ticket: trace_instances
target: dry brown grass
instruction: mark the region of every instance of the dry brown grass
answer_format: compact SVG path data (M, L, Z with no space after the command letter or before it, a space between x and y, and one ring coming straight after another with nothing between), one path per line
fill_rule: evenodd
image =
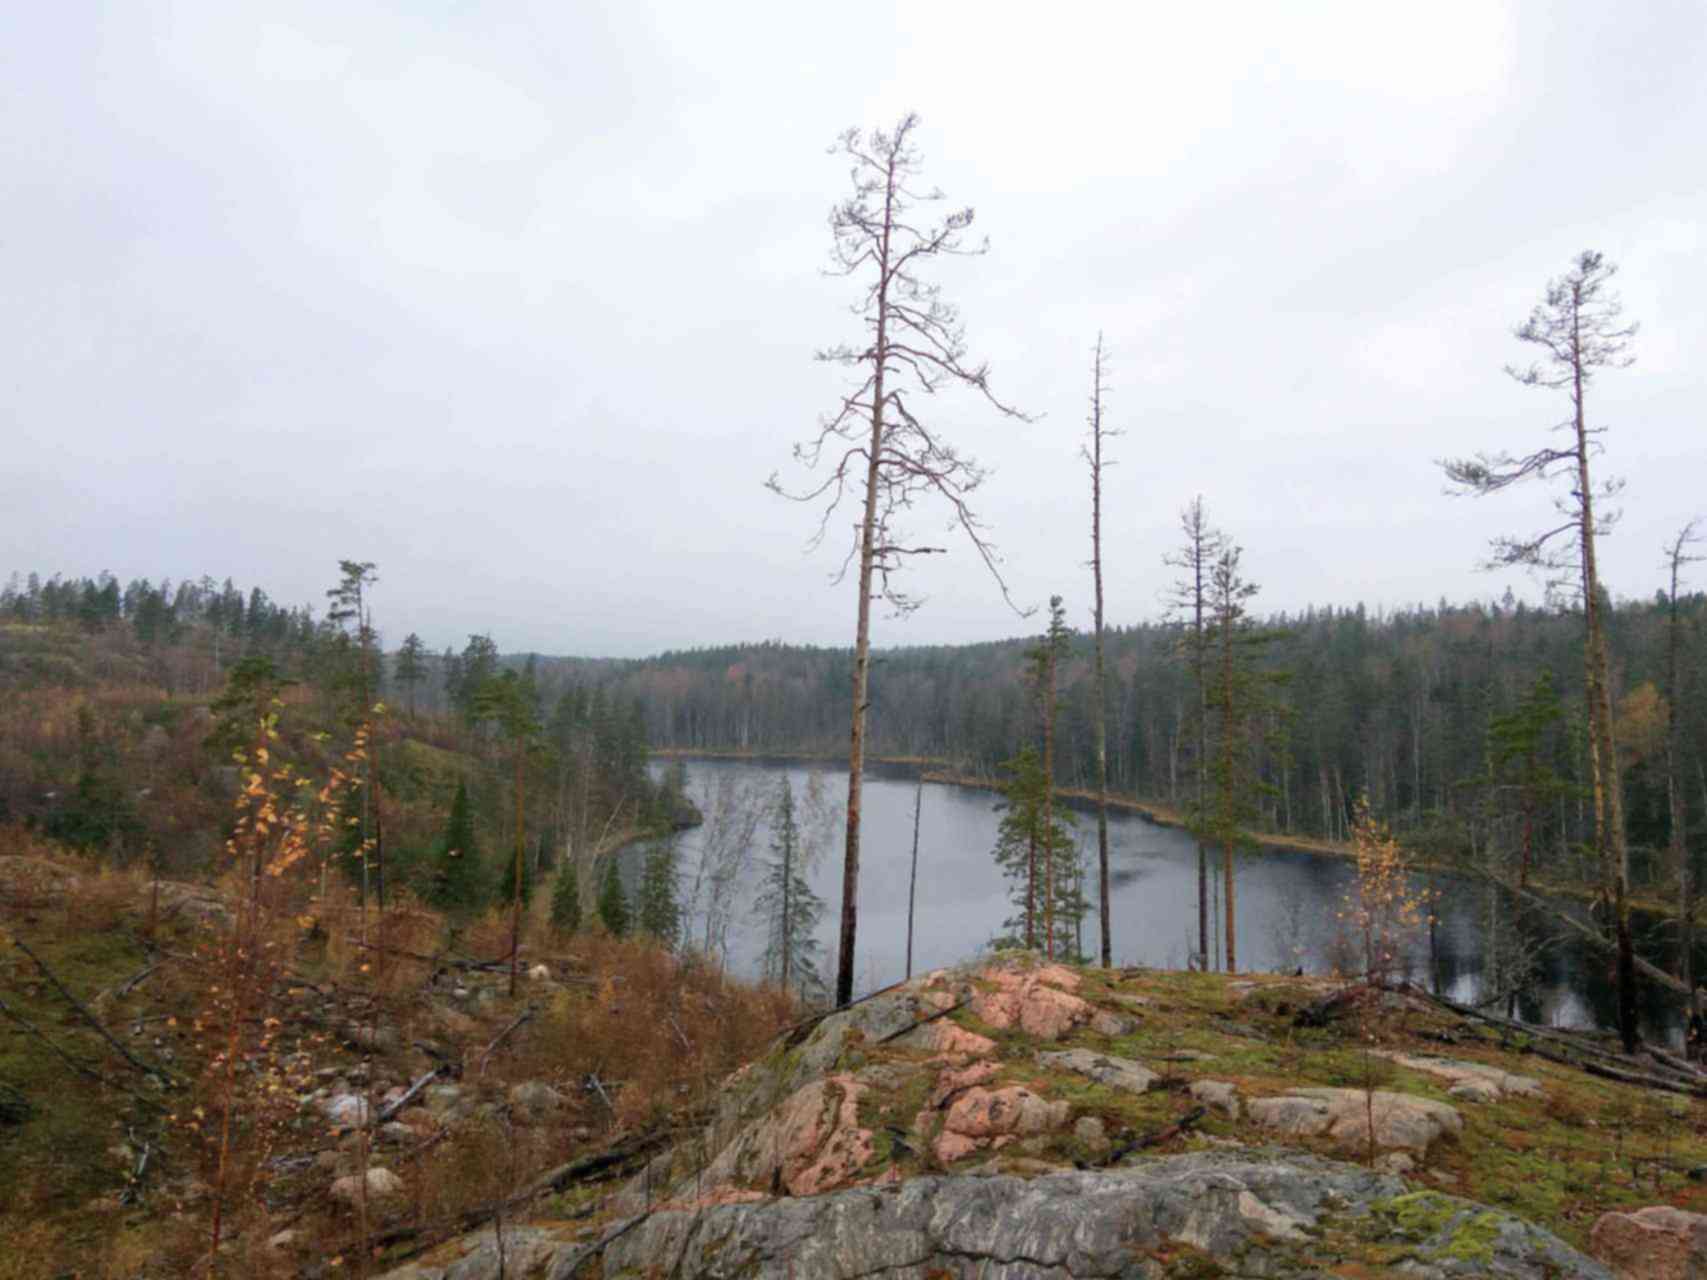
M717 967L663 950L647 940L616 939L600 932L574 938L575 956L584 967L585 985L570 986L554 996L506 1069L521 1078L547 1079L579 1099L586 1121L607 1129L630 1129L664 1121L674 1112L698 1106L714 1086L800 1015L795 1003L782 993L731 982ZM589 1082L596 1076L605 1094Z

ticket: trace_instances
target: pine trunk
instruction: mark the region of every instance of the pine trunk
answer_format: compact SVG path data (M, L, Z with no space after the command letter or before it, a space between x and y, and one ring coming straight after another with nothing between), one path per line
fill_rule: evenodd
M1626 1053L1634 1052L1638 1040L1635 967L1629 903L1628 862L1620 778L1614 738L1609 666L1600 607L1587 432L1584 408L1580 329L1572 331L1576 356L1573 385L1582 578L1586 627L1586 689L1589 702L1590 758L1597 841L1602 860L1603 876L1613 908L1617 951L1616 967L1619 1031Z

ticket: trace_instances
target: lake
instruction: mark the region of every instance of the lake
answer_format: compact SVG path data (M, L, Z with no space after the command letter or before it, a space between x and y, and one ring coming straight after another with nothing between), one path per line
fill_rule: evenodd
M1547 1025L1610 1028L1616 1020L1608 958L1550 919L1519 911L1485 885L1449 877L1419 877L1415 887L1441 891L1432 954L1426 930L1418 932L1407 958L1412 975L1455 1000L1471 1002L1502 995L1496 1011ZM922 792L913 972L958 963L986 949L1012 911L1007 885L991 856L1000 816L995 792L927 783ZM1354 867L1344 859L1273 848L1241 855L1236 866L1238 959L1240 970L1328 972L1346 951L1340 916L1354 881ZM1197 849L1190 835L1132 813L1109 813L1113 948L1116 963L1183 969L1194 949L1197 924ZM760 866L772 838L766 816L752 824L748 861L727 885L727 918L706 914L707 884L698 874L703 856L731 833L714 815L718 795L773 803L786 776L802 809L812 773L805 765L688 759L688 791L709 821L678 836L684 903L698 878L702 889L685 925L687 937L703 946L708 923L730 970L748 977L759 971L766 928L754 907ZM855 994L903 978L915 784L908 771L873 767L865 779ZM826 908L818 927L822 977L833 984L839 921L847 772L827 767L817 771L829 812L808 840L819 846L807 878ZM1644 1034L1661 1042L1682 1042L1681 1000L1645 981ZM1075 814L1093 910L1083 924L1085 951L1096 953L1094 812ZM1669 968L1668 930L1642 921L1638 944L1646 958ZM622 853L623 874L631 889L637 883L644 844ZM1507 973L1526 969L1528 976L1512 997ZM1514 951L1529 955L1527 966L1513 964Z

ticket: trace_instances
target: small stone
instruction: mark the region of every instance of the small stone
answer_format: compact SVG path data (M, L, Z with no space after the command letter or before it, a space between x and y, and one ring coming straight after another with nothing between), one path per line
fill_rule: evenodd
M462 1089L458 1086L450 1084L431 1085L424 1091L423 1098L426 1109L435 1117L441 1117L455 1109L462 1100Z
M394 1026L365 1023L346 1026L345 1037L348 1042L369 1052L386 1053L395 1051L401 1044L399 1033Z
M539 1123L565 1104L565 1100L562 1095L545 1083L538 1081L529 1081L512 1086L508 1095L512 1110L517 1119L527 1123Z
M400 1112L397 1117L397 1122L403 1124L413 1133L419 1136L429 1136L437 1130L437 1125L432 1115L425 1107L411 1106Z
M1375 1166L1379 1171L1397 1175L1410 1174L1416 1167L1416 1162L1412 1156L1402 1151L1395 1151L1384 1154L1376 1160Z
M355 1128L366 1124L370 1118L371 1110L365 1098L351 1093L341 1093L332 1097L322 1104L326 1116L333 1126L339 1128Z
M1081 1118L1074 1124L1073 1135L1087 1151L1095 1155L1100 1155L1109 1150L1110 1146L1104 1124L1098 1117L1086 1116Z
M528 976L530 980L539 981L547 980L551 977L551 973L548 967L543 964L536 964L528 970Z
M1230 1082L1210 1080L1198 1080L1189 1085L1189 1092L1194 1099L1206 1107L1220 1112L1236 1120L1240 1114L1240 1104L1236 1087Z
M296 1247L300 1238L298 1232L292 1229L284 1229L268 1239L268 1247L277 1250L284 1250Z
M1091 1030L1097 1034L1111 1038L1116 1038L1130 1034L1138 1027L1136 1020L1128 1016L1099 1009L1093 1015L1090 1022Z
M1466 1101L1480 1103L1489 1103L1498 1101L1501 1092L1494 1084L1486 1080L1464 1079L1447 1090L1449 1096Z
M400 1145L414 1142L417 1136L415 1130L409 1126L393 1120L380 1127L378 1136L382 1142Z
M404 1189L402 1178L384 1167L373 1167L366 1171L366 1194L371 1200L399 1195ZM348 1204L356 1204L360 1198L362 1179L359 1175L351 1174L334 1181L331 1188L331 1197Z

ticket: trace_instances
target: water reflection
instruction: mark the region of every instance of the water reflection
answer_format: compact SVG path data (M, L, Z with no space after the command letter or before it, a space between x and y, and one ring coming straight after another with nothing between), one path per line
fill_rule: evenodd
M1416 885L1441 893L1432 947L1424 931L1406 958L1411 975L1459 1002L1495 1001L1492 1011L1548 1026L1612 1028L1616 1022L1609 958L1550 918L1495 896L1489 886L1445 878L1422 878ZM964 960L989 944L1010 912L1006 887L991 857L1000 815L994 793L927 784L922 803L914 968L919 971ZM1248 970L1326 972L1348 954L1340 915L1354 877L1350 863L1286 849L1242 856L1237 868L1236 925L1240 968ZM1196 947L1198 871L1196 845L1186 834L1130 814L1110 813L1111 889L1115 962L1183 968ZM865 785L856 988L870 990L903 977L914 784L909 776L873 771ZM769 846L769 826L761 821L753 844L753 866L736 882L726 960L737 973L757 971L765 934L752 908L758 860ZM689 789L696 796L722 779L750 785L766 798L776 795L779 775L788 775L800 800L809 772L802 766L721 761L688 761ZM808 877L827 908L817 934L832 978L841 893L841 850L838 832ZM1648 1038L1681 1044L1680 1001L1652 982L1643 982L1642 1026ZM1657 965L1670 967L1668 935L1650 922L1639 922L1638 949ZM1087 858L1086 894L1095 902L1095 823L1082 813L1077 833ZM691 877L708 835L702 828L680 836L684 875ZM833 803L845 800L846 772L825 769L822 778ZM1520 985L1509 980L1514 957L1527 957L1529 978ZM624 878L638 880L638 848L625 854ZM1218 867L1213 866L1216 940L1221 937ZM1083 926L1086 948L1094 950L1097 927L1094 915Z

